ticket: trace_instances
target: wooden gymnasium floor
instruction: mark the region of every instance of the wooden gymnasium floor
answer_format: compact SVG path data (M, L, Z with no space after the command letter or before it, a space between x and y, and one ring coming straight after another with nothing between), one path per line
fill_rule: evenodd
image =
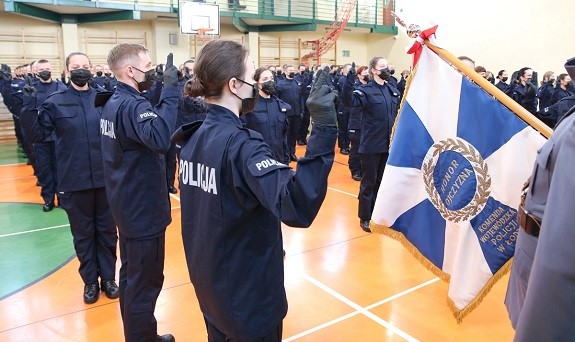
M360 229L357 211L358 182L352 181L347 166L347 157L336 152L336 161L330 175L327 197L316 220L309 229L284 228L285 251L285 280L290 310L284 321L284 341L454 341L512 341L513 332L503 303L508 278L504 277L478 307L458 325L446 305L447 285L418 263L398 242L379 234L366 234ZM66 217L59 207L49 213L42 213L41 200L31 170L18 156L15 143L0 143L0 254L0 341L123 341L123 334L118 301L101 297L97 303L87 306L82 300L83 285L77 271L79 264L75 258ZM178 341L206 341L204 322L187 273L181 239L179 199L176 194L172 199L173 223L167 228L164 288L157 302L156 313L159 333L173 333ZM298 147L298 155L304 155L303 147Z

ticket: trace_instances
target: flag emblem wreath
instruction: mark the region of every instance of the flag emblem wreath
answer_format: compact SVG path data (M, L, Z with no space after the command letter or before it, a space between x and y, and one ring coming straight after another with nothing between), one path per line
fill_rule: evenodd
M460 137L440 141L431 147L422 166L422 172L428 195L430 200L445 220L456 222L465 221L477 215L484 207L490 195L491 178L488 170L488 166L477 149Z

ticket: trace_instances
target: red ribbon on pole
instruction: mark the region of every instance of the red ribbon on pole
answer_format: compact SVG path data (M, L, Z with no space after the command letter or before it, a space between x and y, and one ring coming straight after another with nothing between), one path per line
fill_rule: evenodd
M413 62L412 67L415 68L421 54L422 50L423 47L422 42L428 39L433 35L435 35L435 33L438 27L438 25L436 25L432 27L425 30L420 33L416 40L411 47L407 52L409 54L413 54Z

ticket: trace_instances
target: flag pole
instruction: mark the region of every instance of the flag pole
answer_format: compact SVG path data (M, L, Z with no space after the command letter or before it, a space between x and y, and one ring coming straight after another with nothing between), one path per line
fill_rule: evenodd
M553 130L546 125L540 120L484 78L462 62L456 57L447 51L434 45L427 40L426 39L425 44L438 55L448 62L453 65L469 78L494 97L540 133L548 139L553 132Z

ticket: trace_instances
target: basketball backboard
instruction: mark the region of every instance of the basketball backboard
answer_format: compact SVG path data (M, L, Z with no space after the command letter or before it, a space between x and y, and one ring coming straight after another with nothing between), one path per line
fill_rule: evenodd
M220 19L219 6L216 4L197 2L186 0L180 0L179 5L179 16L180 30L182 34L198 34L198 29L211 29L208 34L215 35L220 35Z

